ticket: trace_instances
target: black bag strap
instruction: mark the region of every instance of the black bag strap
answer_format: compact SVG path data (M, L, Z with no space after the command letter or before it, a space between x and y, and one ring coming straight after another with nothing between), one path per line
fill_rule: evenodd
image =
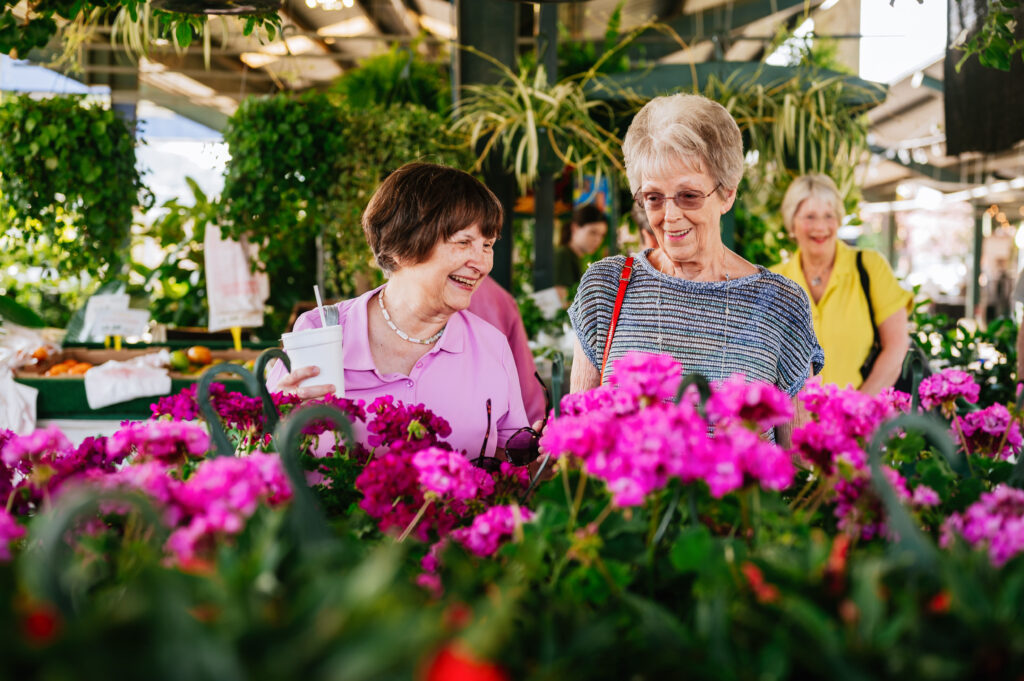
M875 320L872 300L870 293L870 281L869 276L862 262L863 250L858 250L856 256L856 264L858 271L862 290L868 305L869 315L873 332L873 343L880 347L880 338L877 324Z

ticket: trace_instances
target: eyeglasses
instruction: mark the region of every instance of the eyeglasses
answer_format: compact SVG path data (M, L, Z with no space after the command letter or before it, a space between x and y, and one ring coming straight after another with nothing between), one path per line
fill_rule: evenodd
M638 206L648 211L660 211L664 209L666 199L670 198L679 209L688 211L699 210L704 204L705 200L719 189L722 183L718 183L712 190L705 194L695 190L683 190L670 197L658 192L638 192L633 197Z
M504 451L505 460L515 466L525 466L537 459L540 453L539 441L540 433L528 425L517 430L507 439ZM492 404L489 397L486 402L487 422L487 427L479 456L469 462L490 473L499 472L502 461L496 457L486 457L487 446L492 423ZM541 432L544 428L551 410L551 392L536 371L534 375L544 389L546 406L544 419L541 426Z

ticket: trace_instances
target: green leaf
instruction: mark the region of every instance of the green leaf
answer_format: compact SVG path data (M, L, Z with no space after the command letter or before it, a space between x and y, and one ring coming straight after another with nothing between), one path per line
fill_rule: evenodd
M175 28L175 32L176 42L183 48L188 47L192 41L192 29L188 22L182 21Z
M18 325L34 328L39 328L45 326L45 323L39 315L32 310L14 301L14 299L8 295L0 296L0 318Z
M704 525L692 526L682 531L674 543L670 551L670 560L673 566L680 572L693 572L700 571L709 561L714 545L710 532Z

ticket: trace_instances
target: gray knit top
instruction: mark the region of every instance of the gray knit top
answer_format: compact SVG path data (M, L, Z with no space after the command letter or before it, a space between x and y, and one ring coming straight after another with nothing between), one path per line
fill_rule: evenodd
M749 379L772 383L792 397L802 388L810 372L819 373L825 360L813 328L807 295L798 284L759 266L756 274L721 282L696 282L661 273L648 262L649 250L635 256L632 276L625 294L604 377L605 383L613 372L613 361L630 351L669 354L682 363L684 373L699 372L712 382L740 372ZM568 315L588 360L599 370L625 256L614 256L594 263L586 271Z

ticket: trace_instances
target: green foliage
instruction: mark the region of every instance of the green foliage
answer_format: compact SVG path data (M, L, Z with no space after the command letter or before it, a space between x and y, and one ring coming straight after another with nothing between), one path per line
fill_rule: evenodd
M245 234L260 247L261 264L271 277L271 307L286 315L296 301L309 299L315 279L316 241L321 239L325 256L326 298L348 297L379 276L361 228L361 215L374 190L385 175L408 161L423 160L461 167L468 165L466 154L446 135L442 116L412 104L360 109L332 103L329 94L312 93L294 97L285 95L246 99L224 129L231 156L222 197L226 232L235 236Z
M0 104L0 224L7 240L33 247L46 245L55 259L46 264L64 275L87 271L95 275L116 274L123 260L135 207L150 201L135 164L133 137L122 119L112 110L86 105L82 97L57 97L41 100L19 95Z
M596 75L600 62L582 75L563 79L549 85L544 69L537 66L527 67L514 72L484 53L464 48L489 61L504 75L500 83L465 85L451 128L453 133L467 140L470 148L477 151L476 167L480 168L492 149L500 153L504 164L515 176L521 191L534 184L541 172L556 172L565 166L573 166L578 174L606 175L613 170L625 172L620 158L621 141L615 134L598 123L601 118L614 118L611 107L602 101L587 99L586 85Z
M1017 325L1011 318L998 318L989 322L985 327L973 330L943 314L931 314L919 307L915 310L912 320L915 330L915 338L936 367L950 367L970 372L981 387L978 406L985 407L995 403L1010 404L1016 402L1016 386L1019 379L1016 375L1017 353L1016 349Z
M426 61L418 52L418 42L404 46L394 45L389 51L360 61L359 66L346 72L330 87L330 92L339 95L343 103L354 109L360 109L407 104L419 105L428 110L440 113L447 111L451 104L450 86L445 68L439 63Z
M18 303L38 313L47 326L65 328L75 312L100 285L101 280L92 277L86 272L63 274L55 267L64 253L64 248L54 248L46 236L39 237L29 246L15 229L0 235L0 292L4 292Z
M79 29L117 18L116 22L127 39L122 43L136 55L145 55L152 39L168 39L181 48L189 47L195 35L204 35L209 17L204 14L185 14L154 8L145 0L44 0L30 4L25 21L18 19L14 12L15 2L4 2L0 7L0 53L24 56L33 48L45 48L51 39L69 26ZM281 29L281 19L276 12L260 12L245 17L244 34L249 35L259 29L271 40ZM135 28L127 30L125 24L131 24Z
M1019 54L1024 61L1024 40L1018 26L1022 8L1022 0L990 0L987 13L981 28L968 40L955 48L965 53L957 63L955 68L958 72L971 56L976 55L983 66L1004 71L1010 71L1014 55Z
M746 257L757 264L770 265L779 261L779 251L789 244L779 211L786 189L797 176L813 172L825 173L835 180L848 210L855 209L859 196L854 170L867 149L867 122L863 114L880 93L849 84L840 77L819 77L815 71L803 71L780 83L768 85L758 82L758 73L746 78L710 79L703 94L725 106L736 120L744 137L744 146L748 153L756 152L757 160L747 165L744 181L738 194L736 240Z
M144 298L154 321L174 326L206 326L208 319L203 248L207 224L215 224L219 217L220 204L209 199L191 177L185 177L193 195L191 205L182 204L177 198L167 201L160 207L164 212L147 227L141 227L134 234L136 242L152 238L165 254L161 263L151 269L138 262L132 262L127 292L135 298Z
M39 315L29 308L16 302L13 296L9 295L2 295L0 298L0 323L6 321L23 326L30 327L40 327L45 326L45 323Z

